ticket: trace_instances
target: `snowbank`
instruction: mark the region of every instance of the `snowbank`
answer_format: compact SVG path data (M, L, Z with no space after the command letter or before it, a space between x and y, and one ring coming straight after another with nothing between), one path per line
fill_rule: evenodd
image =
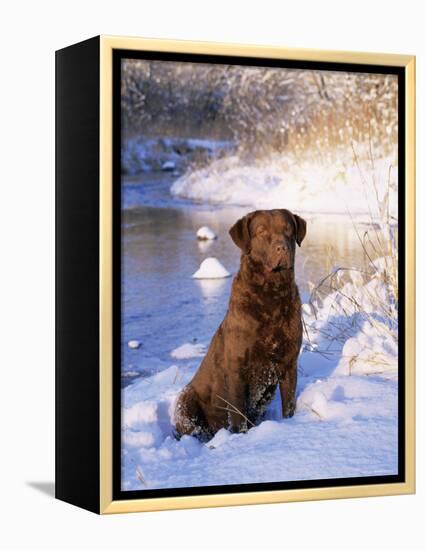
M209 160L215 159L231 149L233 145L230 141L217 141L205 139L170 138L134 138L125 140L121 152L121 165L122 173L132 175L142 172L147 172L159 170L165 171L182 170L186 168L191 161L203 158Z
M397 216L397 199L396 195L397 175L395 159L389 158L378 159L373 162L365 161L356 165L350 156L344 161L341 154L335 158L296 159L288 155L276 154L255 163L248 164L235 155L213 161L205 168L189 171L175 181L171 188L171 194L198 201L239 205L257 208L287 208L299 212L338 213L365 214L380 217L379 205L386 204L386 196L389 180L391 185L388 209L392 215Z
M313 291L312 304L304 304L304 319L308 330L299 361L299 377L296 413L293 418L282 420L278 394L269 407L264 421L244 434L232 434L223 428L205 445L194 438L185 436L178 441L173 435L174 424L173 411L179 391L189 382L199 365L208 343L183 345L173 351L172 356L180 362L149 378L140 379L123 390L123 428L122 432L123 490L252 483L292 480L384 475L397 474L397 327L394 321L396 312L379 307L379 303L391 303L388 285L377 272L368 275L335 270L333 290L320 298Z

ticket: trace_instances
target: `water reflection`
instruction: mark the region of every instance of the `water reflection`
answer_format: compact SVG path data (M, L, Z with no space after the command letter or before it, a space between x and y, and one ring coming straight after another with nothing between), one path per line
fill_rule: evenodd
M198 247L201 253L206 254L211 247L214 241L212 240L198 240Z
M218 298L221 297L225 288L225 279L197 279L195 282L200 288L203 296L206 300L213 301Z

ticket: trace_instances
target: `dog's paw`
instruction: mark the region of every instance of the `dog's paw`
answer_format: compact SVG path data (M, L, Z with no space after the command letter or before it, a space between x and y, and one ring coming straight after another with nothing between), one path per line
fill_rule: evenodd
M283 408L282 414L283 418L292 418L295 412L295 404L291 404L288 406Z
M248 426L246 421L244 421L239 424L240 425L234 426L236 425L229 426L228 430L232 433L236 433L234 434L241 433L246 433L248 430Z

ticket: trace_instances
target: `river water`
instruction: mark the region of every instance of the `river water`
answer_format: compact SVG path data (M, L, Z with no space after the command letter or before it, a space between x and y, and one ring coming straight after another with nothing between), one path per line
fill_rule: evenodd
M228 230L235 221L254 208L203 204L173 197L169 190L175 178L169 172L153 173L133 177L123 177L122 182L122 387L141 376L147 376L169 367L175 362L170 355L171 350L187 342L208 344L226 312L232 278L217 280L195 280L191 277L205 257L214 256L233 274L237 273L240 257L239 250L229 237ZM347 217L297 212L307 220L307 236L296 254L296 278L303 301L309 300L309 281L316 283L328 273L333 266L365 268L366 260L352 221ZM219 237L215 241L197 242L196 229L205 225L211 227ZM138 349L130 349L127 342L134 339L142 343Z

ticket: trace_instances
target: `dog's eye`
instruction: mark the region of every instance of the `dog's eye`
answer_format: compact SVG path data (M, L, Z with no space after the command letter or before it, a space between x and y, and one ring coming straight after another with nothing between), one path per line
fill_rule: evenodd
M259 226L256 231L256 235L259 236L264 236L267 232L266 228L263 226Z
M292 237L293 235L293 230L291 226L287 225L286 225L282 227L281 232L285 237Z

